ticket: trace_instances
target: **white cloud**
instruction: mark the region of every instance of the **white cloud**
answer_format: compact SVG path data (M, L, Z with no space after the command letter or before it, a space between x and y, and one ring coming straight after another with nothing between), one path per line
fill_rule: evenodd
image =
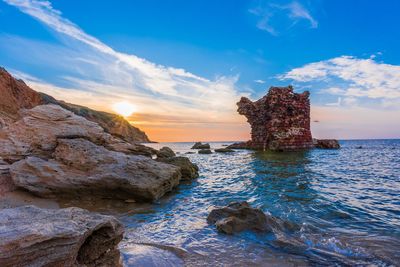
M314 29L318 27L318 22L310 13L306 8L297 1L294 1L284 5L262 1L261 1L256 8L249 9L249 12L259 18L256 25L260 30L266 31L275 36L279 35L280 32L286 30L296 24L302 20L308 21L310 28L314 28ZM281 18L287 18L290 22L289 26L282 26L283 24Z
M258 80L253 81L260 84L265 84L266 82L266 81L258 79Z
M343 56L335 58L308 64L298 68L293 69L278 77L281 79L291 79L295 81L303 83L308 82L318 82L327 85L328 89L322 90L322 92L350 97L364 97L372 99L393 99L400 98L400 66L382 63L376 61L372 58L362 59L350 56ZM340 83L340 87L336 86Z
M43 81L25 75L29 84L36 89L49 93L58 98L96 108L100 105L107 110L116 101L128 99L140 107L144 113L181 116L183 121L190 114L208 122L237 122L239 117L236 112L235 102L241 97L236 86L238 76L220 76L210 79L198 76L180 68L174 68L156 64L134 55L119 52L83 31L80 27L63 17L61 12L53 8L50 2L33 0L3 0L7 3L15 7L39 21L53 30L61 37L62 45L56 45L3 35L1 47L9 49L17 56L23 51L29 50L30 57L24 57L25 62L33 57L36 63L41 62L50 68L62 66L67 76L53 77L53 83ZM55 86L58 82L67 83L69 86ZM67 36L69 41L64 41Z

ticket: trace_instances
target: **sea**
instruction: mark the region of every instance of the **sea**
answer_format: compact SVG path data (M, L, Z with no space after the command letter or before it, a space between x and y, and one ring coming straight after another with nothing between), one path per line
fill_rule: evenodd
M215 153L208 155L186 153L195 151L190 149L193 143L158 143L149 145L158 149L164 146L171 147L178 155L187 157L199 166L200 176L193 181L182 184L175 190L153 204L134 203L134 208L119 215L126 229L126 234L121 244L124 266L400 266L400 140L342 140L338 150L315 149L298 152L259 152L247 150L237 150L233 153ZM236 201L245 201L266 213L291 223L291 227L266 233L247 231L232 235L220 234L214 226L207 224L206 217L212 209L223 206ZM212 149L221 148L233 142L209 142Z

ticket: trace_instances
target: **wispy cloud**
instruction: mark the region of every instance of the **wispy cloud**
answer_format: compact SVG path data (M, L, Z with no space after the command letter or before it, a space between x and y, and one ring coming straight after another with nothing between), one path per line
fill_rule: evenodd
M334 95L339 95L356 98L363 97L373 99L396 99L400 98L400 66L382 63L376 61L372 58L363 59L350 56L343 56L335 58L308 64L298 68L293 69L281 76L280 79L290 79L302 83L314 83L319 82L318 86L325 86L327 89L322 90L322 92Z
M63 16L59 10L54 9L49 1L27 0L3 0L8 4L17 7L20 11L29 15L54 31L60 38L62 45L57 45L32 41L24 38L2 35L2 46L17 54L28 47L32 47L30 57L49 66L49 68L62 65L62 69L66 74L53 79L54 83L46 82L35 78L24 76L35 89L41 90L68 101L73 101L78 104L84 104L99 108L99 102L103 109L109 109L114 101L127 100L134 102L143 113L149 114L179 117L184 121L191 120L196 117L201 118L201 122L236 123L241 121L236 113L234 104L240 96L239 90L235 86L239 76L218 76L213 79L208 79L194 74L182 69L159 65L134 55L118 52L98 39L88 34L78 26ZM69 86L57 86L53 84L60 82ZM72 41L65 41L65 37Z
M283 31L287 30L292 27L299 22L303 20L308 22L310 28L318 28L318 22L303 5L296 1L291 2L286 4L280 4L262 1L254 8L249 9L250 13L258 17L258 20L256 26L261 30L269 32L272 35L277 36Z
M266 81L259 79L254 81L254 82L261 84L265 84L266 82Z

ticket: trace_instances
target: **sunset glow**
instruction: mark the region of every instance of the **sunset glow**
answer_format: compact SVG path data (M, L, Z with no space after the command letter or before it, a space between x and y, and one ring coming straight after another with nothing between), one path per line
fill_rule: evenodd
M128 102L119 102L115 104L114 104L112 108L115 112L122 116L127 117L131 115L132 115L132 113L136 111L136 107L132 104Z

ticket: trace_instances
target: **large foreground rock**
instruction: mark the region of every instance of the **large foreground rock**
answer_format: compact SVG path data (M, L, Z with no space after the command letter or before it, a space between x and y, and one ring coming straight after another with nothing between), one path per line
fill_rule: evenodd
M75 139L57 139L57 145L50 160L45 160L39 157L32 156L14 163L10 166L10 173L15 185L39 196L52 198L57 197L80 198L78 197L93 196L104 197L116 199L134 199L138 201L152 201L159 198L179 184L181 174L178 167L160 162L155 161L143 156L129 155L119 152L112 151L81 138Z
M103 128L96 123L89 121L84 118L64 109L57 105L40 105L28 110L24 110L20 111L21 119L0 130L0 157L8 161L15 161L33 155L44 157L49 157L57 145L58 138L84 138L96 144L101 145L111 150L118 151L130 154L139 154L149 156L156 153L154 149L138 144L128 143L105 132Z
M232 234L247 230L251 230L265 232L271 232L298 229L297 225L292 224L270 215L266 215L262 210L251 207L246 201L242 202L234 202L225 207L212 210L207 218L207 222L216 226L217 230L226 234Z
M24 206L17 208L0 210L0 266L4 267L39 266L50 266L54 267L73 266L120 266L120 254L117 247L123 235L123 227L114 217L90 213L78 208L70 208L58 210L41 209L33 206Z

